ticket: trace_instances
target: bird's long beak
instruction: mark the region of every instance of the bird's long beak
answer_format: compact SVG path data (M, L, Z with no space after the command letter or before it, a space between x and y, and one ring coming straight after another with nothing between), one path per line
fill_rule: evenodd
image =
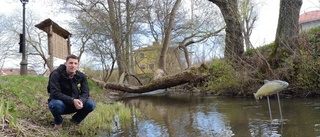
M256 99L257 104L259 104L259 99Z

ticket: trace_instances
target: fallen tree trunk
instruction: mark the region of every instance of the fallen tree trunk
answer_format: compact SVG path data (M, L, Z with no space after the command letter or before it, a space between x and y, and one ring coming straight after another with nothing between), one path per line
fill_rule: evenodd
M191 82L197 80L205 78L208 75L203 74L198 71L198 69L190 69L174 75L170 75L162 77L153 81L146 85L136 86L122 84L114 83L105 83L101 81L91 78L94 82L95 82L101 87L108 89L116 90L125 92L130 93L144 93L149 92L160 89L164 89Z

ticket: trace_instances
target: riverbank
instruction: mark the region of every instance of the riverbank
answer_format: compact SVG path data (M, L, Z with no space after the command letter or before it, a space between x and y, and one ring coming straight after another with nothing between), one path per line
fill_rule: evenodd
M129 122L127 121L132 121L131 113L140 114L139 110L135 109L131 109L120 102L114 101L115 98L111 98L115 94L109 95L111 94L98 88L93 82L89 81L89 83L91 90L91 99L95 101L97 105L96 109L84 120L82 125L79 127L69 121L71 115L62 116L65 120L63 124L63 129L58 131L53 129L53 119L47 107L47 103L48 95L46 89L48 78L40 76L0 76L0 102L1 100L0 109L0 136L12 137L23 136L53 136L61 136L65 137L74 136L92 136L102 134L106 134L106 129L110 131L115 127L120 126L119 129L124 128ZM209 92L201 93L202 91L194 87L191 89L194 94L216 94L213 92ZM164 94L169 94L173 89L164 91L160 90L154 92ZM185 94L187 90L176 89L178 94ZM135 97L136 95L127 94L126 97ZM147 96L151 93L146 93L141 96ZM186 84L181 86L186 87Z
M80 127L76 126L68 120L70 115L64 116L65 120L63 124L63 130L59 131L53 130L53 119L47 107L47 103L48 95L46 89L48 78L41 76L0 76L0 136L66 136L91 136L103 134L106 129L110 131L117 126L128 126L126 121L132 120L131 113L139 114L139 110L126 106L122 103L114 100L108 91L103 91L93 82L89 80L89 84L91 91L91 99L97 103L96 110L89 114ZM207 70L202 71L210 75L205 80L197 81L175 87L171 90L186 92L186 91L204 95L211 94L217 96L246 97L252 97L252 93L255 93L263 84L263 80L267 79L271 80L276 79L283 80L289 82L290 86L281 92L281 97L311 97L320 95L319 77L320 67L320 63L317 59L310 60L311 55L289 57L285 59L278 65L282 67L272 69L269 73L263 61L255 54L247 54L240 66L233 67L222 59L212 61L206 65ZM272 45L268 45L258 49L266 59Z
M46 89L48 78L40 76L0 76L0 136L12 137L23 136L29 137L30 136L66 136L64 137L73 136L91 136L100 134L104 130L113 128L115 123L116 124L124 126L125 121L131 118L130 112L138 110L134 109L130 109L120 102L113 101L107 97L107 93L98 88L93 82L89 81L89 85L91 90L91 94L90 98L96 102L96 109L91 113L88 116L83 122L81 126L77 126L69 121L71 115L64 115L63 129L59 131L53 130L53 118L47 107L47 103L48 95ZM115 114L119 118L115 120ZM134 112L138 114L140 112Z

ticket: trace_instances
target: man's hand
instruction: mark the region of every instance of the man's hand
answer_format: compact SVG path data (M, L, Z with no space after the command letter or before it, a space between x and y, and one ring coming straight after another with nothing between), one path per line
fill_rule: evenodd
M81 100L77 99L74 99L73 101L75 108L79 110L83 108L83 102L82 104Z

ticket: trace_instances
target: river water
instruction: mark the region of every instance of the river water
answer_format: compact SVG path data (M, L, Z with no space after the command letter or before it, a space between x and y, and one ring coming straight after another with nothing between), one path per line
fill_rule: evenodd
M292 99L282 98L280 102L282 111L279 110L278 100L274 97L270 97L271 117L269 111L267 98L265 97L258 102L253 98L241 98L219 97L207 95L203 96L199 95L183 94L169 94L165 95L152 95L133 97L122 100L126 105L139 109L142 113L140 117L136 117L136 114L132 114L133 118L128 127L123 129L120 129L108 135L116 137L128 136L133 137L232 137L285 137L313 137L320 136L320 99L316 98L298 98ZM282 122L279 122L281 118L280 112L282 112ZM273 122L270 121L272 117Z

